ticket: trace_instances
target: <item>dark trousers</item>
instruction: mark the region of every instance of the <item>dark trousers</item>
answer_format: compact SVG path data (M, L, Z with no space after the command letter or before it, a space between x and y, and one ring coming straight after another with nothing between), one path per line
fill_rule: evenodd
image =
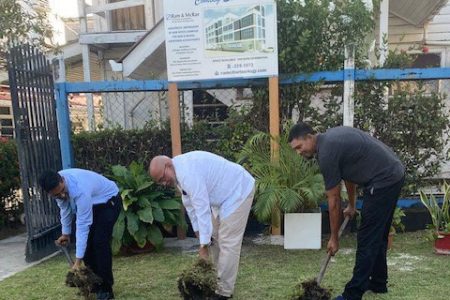
M93 222L90 228L85 255L83 260L86 265L91 268L93 272L102 278L102 283L95 292L112 292L112 286L114 282L112 270L112 256L111 243L113 227L122 209L122 202L121 197L118 195L109 199L107 203L93 206Z
M389 231L391 226L393 215L400 192L404 182L404 177L398 182L391 186L372 191L364 191L361 215L361 223L357 235L357 243L356 260L353 272L353 276L346 286L343 295L345 299L354 300L360 300L365 291L370 287L386 287L388 277L386 256Z

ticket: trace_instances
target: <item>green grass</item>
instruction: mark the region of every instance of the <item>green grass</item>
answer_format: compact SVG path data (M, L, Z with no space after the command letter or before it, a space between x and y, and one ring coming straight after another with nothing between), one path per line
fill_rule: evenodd
M247 300L260 299L287 299L297 283L317 276L325 251L288 251L279 246L262 246L246 241L242 251L241 260L234 298ZM450 257L433 254L432 243L425 238L425 232L416 232L396 235L393 248L389 254L390 274L389 293L383 296L366 293L364 300L379 299L449 299L450 277ZM114 287L117 299L179 299L176 284L177 275L195 260L195 256L167 250L165 252L131 257L117 257L114 261L114 271L116 283ZM75 290L64 286L64 279L68 268L63 256L59 256L0 282L0 299L78 299ZM332 288L332 295L340 294L345 284L351 277L354 260L355 237L349 234L341 241L341 250L330 264L321 286Z

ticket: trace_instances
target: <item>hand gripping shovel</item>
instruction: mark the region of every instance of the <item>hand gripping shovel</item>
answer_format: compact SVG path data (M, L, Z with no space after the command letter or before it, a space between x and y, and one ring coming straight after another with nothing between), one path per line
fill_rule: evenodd
M325 271L328 265L331 258L331 256L328 252L327 256L323 262L318 276L317 278L300 283L297 287L297 294L293 296L292 300L328 300L332 297L330 291L320 286L320 282L322 281ZM349 221L349 217L346 217L339 230L338 234L339 238L344 230Z
M89 299L90 294L92 293L97 286L101 284L102 279L97 275L89 268L83 266L76 270L71 270L67 273L66 278L65 284L70 287L76 287L79 289L79 293L84 296L85 299ZM55 243L61 250L64 254L66 258L70 268L72 268L74 262L72 258L69 253L67 246L58 244L55 240Z
M320 285L321 282L324 276L324 274L328 266L329 262L331 258L331 254L329 253L328 252L327 256L323 262L321 266L321 268L319 274L316 279L317 284ZM350 219L348 216L347 216L341 226L338 233L338 237L340 238Z

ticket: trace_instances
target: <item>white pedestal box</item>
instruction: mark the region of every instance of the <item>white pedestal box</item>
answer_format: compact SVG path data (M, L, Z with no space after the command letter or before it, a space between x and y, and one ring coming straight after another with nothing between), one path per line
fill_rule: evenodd
M284 223L284 249L321 249L321 231L322 217L320 212L316 213L291 213L285 214Z

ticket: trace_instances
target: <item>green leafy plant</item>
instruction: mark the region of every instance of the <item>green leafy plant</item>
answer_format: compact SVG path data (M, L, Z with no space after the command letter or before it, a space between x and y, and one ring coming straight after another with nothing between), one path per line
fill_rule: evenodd
M444 104L446 96L441 93L430 91L430 87L427 82L409 81L397 81L393 82L379 81L356 82L355 89L355 127L367 132L383 142L394 150L406 167L406 177L405 184L402 190L402 195L410 195L429 183L429 179L440 173L441 161L446 159L445 146L448 142L448 132L449 128L448 115L449 108ZM316 122L321 131L331 127L342 125L342 99L338 97L331 97L324 102L325 109ZM410 67L412 58L405 52L390 51L387 62L384 67L389 68ZM390 97L385 97L388 89Z
M344 0L340 1L326 0L311 0L303 1L277 0L277 30L279 55L278 53L279 69L281 74L311 73L319 71L340 70L343 66L345 45L353 44L355 51L355 63L359 68L368 59L367 55L370 42L374 39L375 17L375 11L366 8L365 1L359 0ZM298 109L298 117L294 121L312 120L317 119L320 109L313 104L315 96L321 89L321 82L286 85L280 86L280 111L282 119L293 119L293 110ZM254 104L252 108L252 116L257 124L258 130L265 131L268 126L268 88L252 88L254 96ZM379 0L374 0L374 7Z
M9 220L7 214L18 214L23 211L23 207L15 197L15 191L20 188L20 178L18 157L17 148L14 140L8 141L0 141L0 172L1 176L0 181L0 227ZM8 203L12 210L7 213L5 209L6 203Z
M441 232L446 233L450 233L450 185L444 181L442 188L443 198L443 202L441 206L439 204L435 196L432 194L428 195L422 190L419 191L421 201L427 209L431 215L432 223L430 227L434 232L436 238Z
M6 65L5 56L7 47L12 42L17 42L22 43L26 42L39 47L44 50L52 48L50 44L52 36L52 28L49 21L49 6L47 1L39 0L2 0L0 3L0 67Z
M166 225L185 225L180 223L180 215L181 202L179 197L176 197L173 191L164 190L156 185L148 175L142 163L132 162L128 168L118 165L112 167L113 177L119 187L124 209L119 216L113 231L113 243L112 241L113 252L117 253L123 245L129 246L135 243L141 248L149 242L157 248L161 247L163 243L163 238L161 230L161 226Z
M305 160L293 150L287 142L287 138L284 134L277 142L280 144L279 156L278 160L271 160L270 142L273 140L269 134L265 133L256 133L245 145L239 157L239 162L244 163L256 180L257 193L256 194L256 202L253 207L256 218L260 221L266 223L270 223L274 210L279 210L285 213L302 212L306 210L317 208L319 200L324 199L324 189L323 178L319 171L320 170L315 160Z
M397 207L396 207L394 211L392 222L390 229L390 233L394 234L399 231L402 231L402 233L405 229L405 227L403 223L402 222L402 217L406 216L405 215L404 211L401 208Z

